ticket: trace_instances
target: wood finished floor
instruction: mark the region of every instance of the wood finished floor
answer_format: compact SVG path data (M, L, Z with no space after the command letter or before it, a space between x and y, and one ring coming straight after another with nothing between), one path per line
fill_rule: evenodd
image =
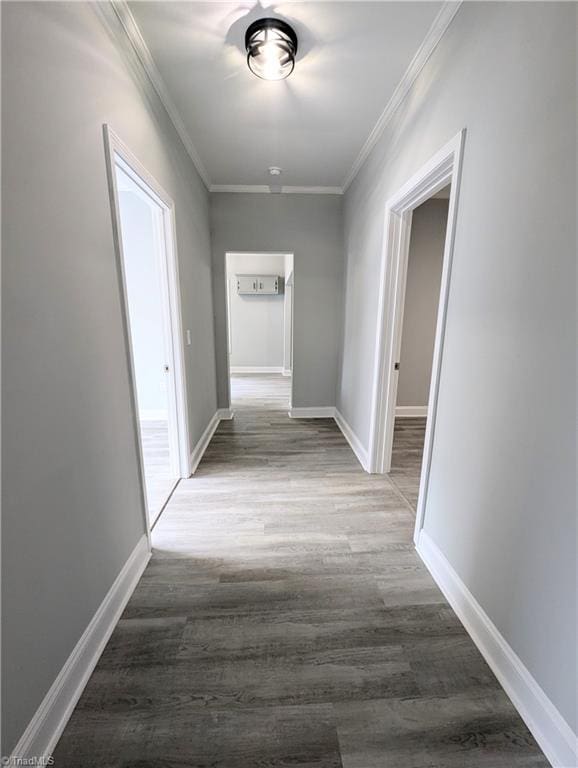
M156 520L178 480L172 473L170 463L168 425L167 420L146 420L140 422L140 426L145 480L149 518L151 525Z
M245 377L234 381L236 419L220 425L193 479L181 482L153 531L154 555L109 642L55 751L55 764L61 768L499 768L545 768L549 764L413 550L412 539L414 512L389 478L364 473L333 420L290 420L286 414L287 380L271 377L253 381Z
M426 418L402 417L395 420L391 468L389 479L397 490L415 512L417 506L426 423Z

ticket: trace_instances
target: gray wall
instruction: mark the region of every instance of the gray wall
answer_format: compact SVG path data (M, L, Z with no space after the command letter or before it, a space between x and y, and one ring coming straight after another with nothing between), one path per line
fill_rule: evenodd
M227 266L229 285L230 366L263 367L282 367L284 351L284 295L282 289L285 270L285 256L281 254L232 254L227 257ZM259 275L276 275L280 277L281 292L276 295L239 295L236 286L236 274Z
M426 406L428 402L437 315L448 210L448 200L432 199L418 207L413 213L410 241L404 309L397 398L397 406Z
M575 338L576 200L576 5L568 3L473 3L464 3L445 36L348 191L345 203L346 299L343 360L338 406L364 445L368 444L370 402L385 201L438 149L465 127L467 131L435 440L425 528L501 632L569 723L575 724L576 658Z
M343 267L342 232L342 197L338 195L325 195L230 193L213 193L211 197L211 213L215 325L219 406L228 408L228 392L226 371L225 256L226 251L267 252L294 252L295 283L294 288L293 407L326 406L335 404L339 346L342 322L342 289Z
M109 122L175 201L184 326L192 329L193 343L186 351L192 444L198 439L216 408L209 239L208 196L164 113L149 105L90 6L83 3L2 3L2 135L3 365L2 696L3 736L2 755L10 752L144 531L130 405L128 376L103 148L102 123Z

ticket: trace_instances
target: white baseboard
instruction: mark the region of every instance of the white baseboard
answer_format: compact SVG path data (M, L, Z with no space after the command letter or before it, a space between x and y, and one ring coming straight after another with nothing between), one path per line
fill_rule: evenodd
M292 374L292 369L287 368L283 368L282 371L282 375L286 377L290 377Z
M431 538L423 529L419 536L417 551L438 585L528 727L549 761L556 768L573 768L578 765L578 752L576 735L557 709L487 615Z
M363 468L367 472L369 472L369 460L367 451L356 434L340 412L336 408L334 417L337 424Z
M396 406L395 413L395 418L404 417L427 417L428 411L428 405L422 406Z
M219 408L215 413L192 451L190 458L190 475L194 474L209 444L211 439L217 428L220 421L234 418L234 411L230 409Z
M253 373L257 374L272 373L283 373L283 366L272 366L274 367L266 366L262 367L258 366L230 366L230 373L234 374L237 373Z
M51 755L85 687L87 682L111 635L150 558L150 551L147 536L143 535L131 554L44 698L14 750L8 764L20 765L17 759L47 758Z
M291 408L288 415L292 418L300 419L321 418L334 418L337 424L364 470L369 473L369 461L367 452L359 439L337 408L333 406L327 406L323 407L301 407Z
M217 410L209 422L206 428L192 451L190 458L190 475L194 474L209 444L212 437L218 426L221 417L219 415L219 410Z
M332 406L326 406L324 407L298 407L290 409L288 415L292 418L304 419L319 418L333 418L335 413L335 408Z

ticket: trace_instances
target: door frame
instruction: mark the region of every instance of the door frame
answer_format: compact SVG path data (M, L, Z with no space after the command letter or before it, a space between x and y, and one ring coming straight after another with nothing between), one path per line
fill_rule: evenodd
M287 258L290 258L290 267L289 280L284 280L284 339L283 362L283 376L292 376L293 370L293 295L294 273L294 254L286 254L286 261L285 270L287 273ZM292 402L290 402L290 409L292 406ZM289 319L287 323L287 315Z
M227 256L290 256L292 260L293 283L291 292L291 381L289 411L291 410L293 399L294 377L294 298L294 283L295 261L294 252L284 251L243 251L227 250L224 255L225 306L226 320L225 324L226 342L226 363L228 394L228 408L229 418L232 414L231 395L231 383L230 356L232 349L231 333L230 300L230 286L227 271ZM287 330L284 323L283 340L283 344L285 348L285 337ZM281 367L279 373L283 373L283 367ZM284 291L287 289L284 283Z
M147 499L136 381L128 305L128 298L121 230L119 199L115 172L117 164L159 208L162 216L162 224L157 234L160 239L160 251L164 256L161 265L161 293L163 301L163 313L166 317L167 350L169 357L168 418L173 420L174 427L169 432L169 438L172 442L171 453L178 458L177 472L181 479L191 475L189 429L185 362L183 339L179 272L176 242L175 207L172 199L127 146L108 125L104 123L103 132L108 183L111 206L113 237L121 297L121 307L131 394L131 403L134 435L137 449L144 518L148 537L150 542L150 530L156 521L150 521Z
M369 461L370 471L376 473L390 472L397 395L398 373L394 366L399 359L412 217L413 210L446 186L451 184L432 366L425 436L414 538L416 542L423 525L434 441L435 429L454 244L465 133L464 128L414 174L386 203L384 237L380 271L380 284L374 369Z

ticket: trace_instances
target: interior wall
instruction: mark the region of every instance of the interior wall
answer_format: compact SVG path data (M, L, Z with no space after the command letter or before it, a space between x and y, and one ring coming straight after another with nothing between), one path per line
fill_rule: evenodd
M227 355L225 256L227 251L293 253L295 270L293 332L293 406L304 407L335 405L340 334L342 321L343 248L342 243L342 195L212 193L211 198L211 213L216 354L219 407L228 408Z
M227 259L227 276L229 287L230 367L283 367L284 341L284 284L285 256L281 254L228 254ZM240 295L237 290L237 275L274 275L279 276L280 291L278 295Z
M402 332L397 398L397 406L427 406L428 402L439 297L448 211L448 199L430 199L414 210L412 217Z
M185 347L191 442L197 441L216 409L208 194L164 111L145 96L90 3L2 2L2 385L3 505L2 552L2 754L9 755L144 531L119 288L103 142L103 122L111 125L175 201L183 325L192 331L192 346Z
M575 386L576 344L576 5L563 3L470 3L465 2L345 196L346 300L344 338L338 406L362 443L368 445L377 315L379 266L381 257L385 203L434 153L462 129L467 128L435 435L424 528L570 726L576 724L576 505Z
M164 319L160 288L160 272L158 266L158 255L155 249L155 234L152 208L141 197L130 191L119 191L119 204L121 221L123 252L130 317L132 348L140 419L168 417L168 397L165 374L163 368L167 361L163 331Z

